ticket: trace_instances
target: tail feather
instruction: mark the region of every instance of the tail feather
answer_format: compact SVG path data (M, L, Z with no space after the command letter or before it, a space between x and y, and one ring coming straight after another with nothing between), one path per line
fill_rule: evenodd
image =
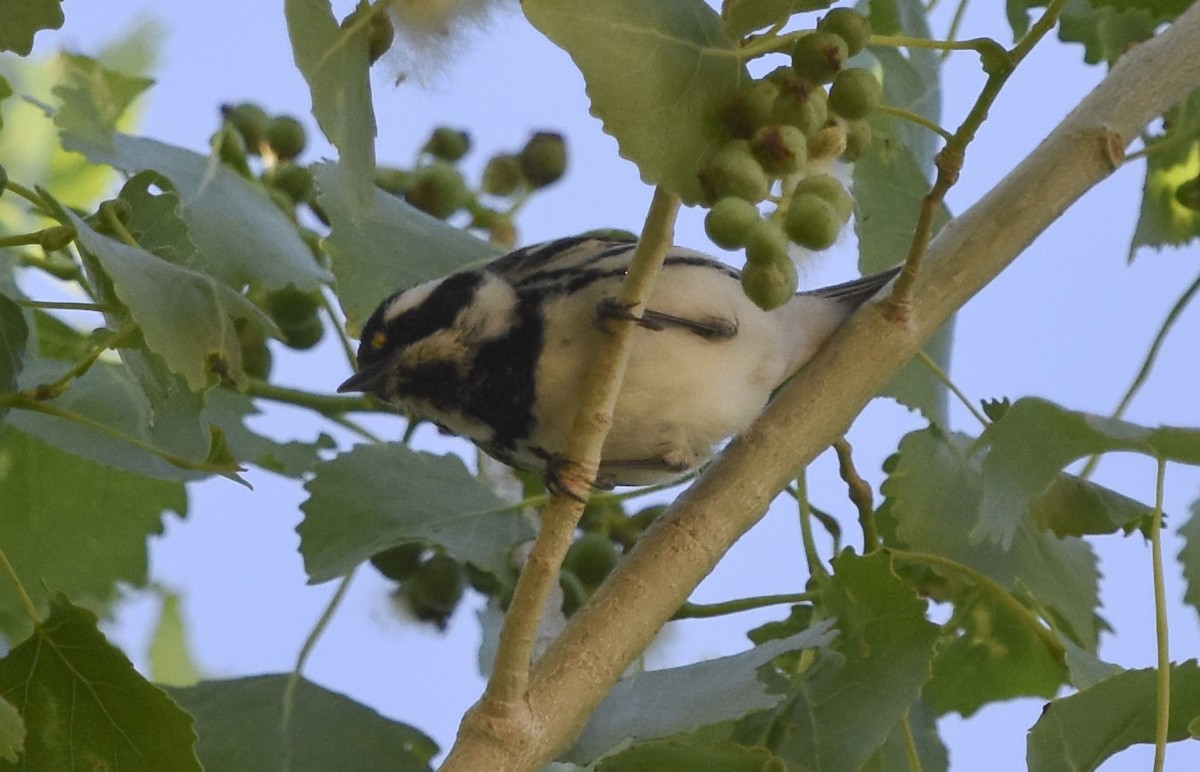
M803 295L810 295L838 301L852 308L856 308L874 295L900 272L902 266L896 266L889 269L839 284L799 293Z

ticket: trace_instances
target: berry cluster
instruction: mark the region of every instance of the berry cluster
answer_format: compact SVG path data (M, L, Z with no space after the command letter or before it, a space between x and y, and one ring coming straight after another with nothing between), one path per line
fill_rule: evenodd
M853 212L853 202L844 185L832 173L838 160L852 162L869 150L872 132L865 119L881 102L882 85L869 70L843 67L846 62L864 48L871 34L869 19L851 8L837 8L827 13L813 30L799 38L793 49L791 66L782 66L739 89L720 115L728 138L705 163L698 176L710 209L705 220L706 231L714 243L725 249L744 249L747 263L743 272L743 285L750 298L766 310L778 307L794 295L797 285L796 269L788 253L788 242L813 251L830 248ZM770 200L777 208L767 217L761 215L758 204Z
M565 172L567 160L565 143L561 135L550 132L535 132L519 151L498 153L488 160L477 188L471 189L457 164L471 149L470 137L466 132L439 126L432 132L413 168L379 167L375 183L385 191L404 198L412 206L440 219L447 219L464 210L471 216L467 226L485 232L491 241L505 248L512 248L517 240L512 218L531 194L559 180Z

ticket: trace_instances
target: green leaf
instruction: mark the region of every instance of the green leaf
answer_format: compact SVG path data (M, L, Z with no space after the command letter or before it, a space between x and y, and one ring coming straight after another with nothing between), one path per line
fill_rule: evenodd
M766 685L758 677L758 670L775 658L789 652L826 646L833 640L832 624L825 620L796 635L768 642L739 654L704 661L687 666L636 673L619 681L591 718L574 746L563 758L585 766L628 739L636 741L659 739L707 725L739 718L749 712L773 707L784 695L768 693Z
M1154 743L1156 719L1157 671L1150 669L1125 671L1076 694L1050 702L1029 734L1027 745L1027 765L1030 772L1057 772L1061 770L1094 770L1114 754L1135 744ZM1170 710L1168 741L1191 739L1188 724L1200 716L1200 669L1194 660L1171 666Z
M155 683L179 687L196 685L202 678L189 647L186 629L180 610L180 597L172 592L164 592L158 622L154 630L148 652L150 664L151 677Z
M42 29L60 29L65 21L60 0L26 0L20 3L12 2L0 3L0 51L13 51L22 56L31 54L35 34Z
M727 32L732 38L740 38L752 32L770 27L787 20L794 14L828 8L833 4L833 0L723 0L721 13Z
M1052 532L1058 537L1108 534L1122 531L1127 534L1148 524L1153 508L1098 484L1066 473L1057 476L1046 491L1030 503L1030 514L1040 529Z
M135 99L153 84L153 80L145 77L127 75L104 67L97 61L86 56L66 54L63 58L65 76L62 84L55 87L52 93L61 99L61 107L53 118L64 134L72 134L103 147L110 152L115 150L113 139L117 124Z
M201 772L193 748L196 739L192 718L159 689L140 677L122 652L111 645L97 629L95 614L72 605L62 593L52 602L50 617L0 662L0 693L17 707L29 730L19 767L0 762L0 770L41 770L116 769L134 772Z
M1111 8L1115 10L1142 10L1153 15L1158 22L1175 19L1192 5L1193 0L1088 0L1092 6L1098 8Z
M701 0L659 0L650 4L639 0L610 0L600 3L575 3L562 0L526 0L521 5L530 23L570 55L583 75L594 114L603 122L604 130L616 139L621 155L635 163L646 183L664 186L689 204L703 199L698 172L724 139L719 114L748 75L718 14Z
M1086 689L1123 671L1120 666L1103 661L1094 653L1084 649L1060 632L1056 631L1056 636L1063 645L1065 650L1065 661L1071 685L1080 690Z
M1119 10L1115 8L1099 8L1084 0L1070 0L1063 10L1059 26L1059 39L1065 43L1081 43L1084 47L1084 61L1089 64L1104 62L1112 66L1123 53L1134 45L1153 37L1156 25L1152 16L1141 9Z
M336 166L328 162L314 165L319 192L317 200L332 222L332 231L324 244L332 260L337 294L350 331L357 331L384 298L394 290L405 289L461 269L470 264L484 264L501 254L496 247L413 208L398 198L378 189L374 190L372 204L359 206Z
M1185 602L1189 603L1196 612L1200 615L1200 498L1192 504L1189 518L1179 529L1178 533L1183 539L1183 544L1177 556L1182 568L1183 574L1187 584L1184 596Z
M234 324L234 319L244 319L267 330L275 327L267 316L245 297L204 274L174 265L147 252L105 237L90 228L82 218L68 211L67 216L77 232L78 243L99 262L110 279L117 298L127 307L132 318L139 326L148 348L163 359L171 371L183 376L192 391L202 391L215 382L214 365L236 382L243 378L240 346Z
M1065 667L1036 635L1010 611L985 594L980 593L975 598L956 604L956 619L959 623L958 634L940 646L934 662L933 676L923 694L936 716L955 711L968 718L986 704L1024 696L1051 698L1067 679Z
M685 736L639 744L604 759L597 767L597 772L659 772L665 770L686 770L690 772L775 772L783 768L782 762L768 749L761 747L749 747L731 742L712 743Z
M523 516L472 477L458 458L413 451L400 443L360 445L315 468L313 477L305 486L310 498L301 505L306 517L297 528L310 584L340 577L374 554L406 542L419 541L441 545L455 557L497 575L507 575L512 545L532 538L533 530Z
M15 764L23 752L26 733L26 728L24 722L16 708L7 700L0 697L0 763L5 762Z
M195 717L199 739L196 750L206 769L222 772L328 772L332 770L354 770L358 772L427 772L438 747L423 733L407 725L384 718L370 708L300 677L290 699L290 716L284 718L289 675L278 674L200 683L192 687L167 691Z
M204 419L222 430L232 455L240 463L252 463L264 469L289 477L299 477L311 470L319 459L318 451L333 449L337 444L327 435L322 433L312 442L293 441L278 442L253 431L246 426L245 419L261 413L249 398L231 389L212 389L207 395Z
M918 700L912 707L907 715L908 729L911 733L920 763L920 772L950 772L948 751L937 732L936 719L923 700ZM885 742L865 764L857 772L888 772L911 769L908 742L903 722L895 726Z
M4 295L0 294L0 393L17 391L17 377L21 370L28 334L28 330L22 310L15 302ZM7 408L0 407L0 424L7 413Z
M119 197L130 204L130 215L126 227L142 249L176 265L188 266L196 255L197 249L188 232L187 224L180 215L180 199L171 181L154 171L147 171L136 174L125 183L120 192ZM161 189L157 194L151 191L152 186Z
M938 628L925 618L926 603L893 572L890 558L882 552L860 558L847 550L833 560L834 575L820 580L825 610L834 617L839 635L831 647L821 651L816 662L792 689L784 703L773 711L774 723L769 727L772 749L792 767L815 770L857 770L883 745L895 727L918 700L922 688L928 680Z
M959 435L946 436L933 428L907 434L900 443L899 454L888 461L889 475L882 487L886 500L876 519L889 544L946 557L980 571L1020 597L1027 593L1037 606L1048 609L1071 637L1092 649L1096 648L1100 622L1094 613L1099 603L1096 557L1088 544L1077 538L1060 539L1041 531L1029 517L1021 518L1009 549L992 542L975 542L970 539L971 515L979 510L983 483L978 460L969 456L970 439Z
M163 514L169 510L185 516L188 502L182 484L156 480L116 470L62 452L9 426L0 429L0 527L0 544L34 600L42 605L53 588L90 602L103 603L114 596L118 581L138 586L147 580L147 537L163 532ZM10 582L0 582L0 628L9 636L24 634L30 624Z
M308 83L312 97L312 112L331 143L338 148L340 156L338 167L353 201L359 206L368 206L374 195L375 148L376 126L372 103L369 75L369 25L363 24L356 30L342 28L336 21L328 0L285 0L285 11L289 33L296 63Z
M3 75L0 75L0 107L6 98L7 99L12 96L14 92L10 83ZM3 118L3 113L0 109L0 129L3 129L4 125Z
M1026 398L1015 402L1003 416L986 430L980 440L991 448L983 463L983 489L978 521L969 535L973 541L989 540L1009 547L1034 498L1044 493L1065 466L1075 460L1096 454L1117 451L1132 451L1191 464L1200 464L1200 430L1169 428L1152 429L1126 422L1066 409L1045 400Z
M1180 246L1188 243L1200 236L1200 212L1185 206L1177 199L1176 192L1181 185L1200 176L1200 88L1170 109L1164 116L1164 123L1169 129L1164 136L1147 139L1148 145L1156 148L1147 155L1146 179L1144 183L1141 212L1131 243L1129 257L1133 258L1140 247L1148 246L1160 249L1165 246ZM1164 143L1156 147L1152 143L1157 141Z

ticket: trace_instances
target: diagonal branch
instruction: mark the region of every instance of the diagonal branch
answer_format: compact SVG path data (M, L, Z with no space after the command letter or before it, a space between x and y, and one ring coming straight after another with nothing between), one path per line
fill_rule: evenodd
M1018 166L995 189L939 233L913 286L913 305L906 323L891 322L874 303L852 318L782 392L745 436L735 442L644 536L534 667L525 701L539 733L488 746L461 739L454 752L462 770L537 770L568 747L613 684L735 541L761 518L770 502L796 472L844 432L851 421L948 317L997 275L1074 202L1121 164L1126 145L1146 124L1200 85L1200 7L1197 3L1164 33L1127 53L1099 86Z

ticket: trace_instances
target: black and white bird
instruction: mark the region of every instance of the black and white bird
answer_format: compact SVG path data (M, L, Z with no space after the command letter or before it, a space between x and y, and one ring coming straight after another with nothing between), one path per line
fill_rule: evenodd
M340 385L338 392L370 392L471 441L493 457L513 467L553 474L553 464L562 457L591 355L606 334L604 314L612 312L636 242L579 236L521 248L482 268L464 271L397 292L383 301L364 326L358 353L358 372ZM811 357L821 344L851 313L896 274L893 270L798 295L775 311L760 310L743 292L738 271L701 253L676 246L668 254L635 333L626 374L603 450L597 485L650 485L678 477L707 462L720 442L744 431L763 409L773 391Z

